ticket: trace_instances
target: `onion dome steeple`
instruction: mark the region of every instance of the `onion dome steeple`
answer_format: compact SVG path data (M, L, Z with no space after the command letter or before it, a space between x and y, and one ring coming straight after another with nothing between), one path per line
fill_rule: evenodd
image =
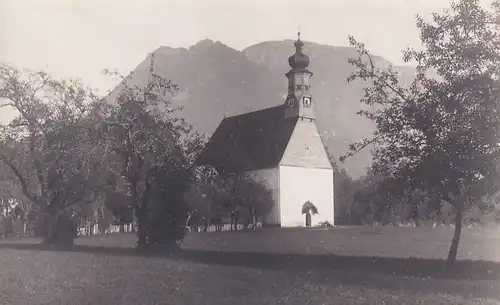
M309 57L302 50L304 44L300 39L300 31L299 31L297 40L294 44L296 50L294 54L287 59L291 68L285 75L288 79L288 93L285 102L285 118L294 118L298 117L302 119L315 120L314 107L314 102L311 94L311 90L310 80L313 74L308 68L310 61Z
M300 39L300 32L298 32L298 38L296 42L294 43L296 50L295 54L289 57L288 62L289 62L289 66L293 69L304 69L308 67L309 65L309 57L303 53L302 48L304 44Z

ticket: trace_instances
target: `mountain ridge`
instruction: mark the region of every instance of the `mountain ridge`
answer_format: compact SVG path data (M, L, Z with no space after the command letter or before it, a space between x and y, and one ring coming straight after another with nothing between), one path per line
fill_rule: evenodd
M187 48L173 48L166 46L160 46L148 55L130 74L128 81L134 85L145 85L149 75L149 67L154 53L154 71L179 85L180 90L173 100L174 105L183 105L183 110L178 114L199 131L210 136L224 118L276 106L282 104L287 93L287 80L284 74L289 70L288 57L295 52L294 41L289 39L278 41L266 41L249 46L239 51L220 42L209 39L204 39ZM355 114L364 107L360 102L365 84L357 81L348 84L346 79L353 70L347 58L357 56L356 50L351 47L325 45L304 40L304 51L311 59L310 69L314 74L311 80L312 87L311 91L316 101L317 109L316 113L318 129L329 152L337 158L346 153L349 143L371 136L374 129L373 123ZM352 177L358 177L364 174L371 161L371 152L363 151L350 158L342 165ZM373 58L379 68L391 65L399 71L401 80L405 83L413 80L415 68L408 66L399 66L393 65L383 57L374 55ZM124 86L119 84L107 98L113 99Z

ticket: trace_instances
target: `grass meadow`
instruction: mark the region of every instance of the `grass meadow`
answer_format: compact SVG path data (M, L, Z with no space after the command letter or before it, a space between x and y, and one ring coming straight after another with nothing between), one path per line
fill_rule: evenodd
M121 234L79 238L74 247L56 250L44 249L36 239L6 240L0 242L0 304L93 304L215 304L220 305L233 304L346 304L500 304L500 229L465 229L459 252L459 261L454 269L446 269L443 260L446 256L453 232L450 228L335 227L328 229L264 229L254 232L189 233L179 250L168 253L139 253L134 249L135 235Z

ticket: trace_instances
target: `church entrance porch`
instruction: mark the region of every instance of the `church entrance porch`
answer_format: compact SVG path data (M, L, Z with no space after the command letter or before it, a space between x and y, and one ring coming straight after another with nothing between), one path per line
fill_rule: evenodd
M310 227L311 225L311 215L308 211L308 213L306 213L306 227Z
M306 227L311 227L312 223L312 214L318 214L318 211L316 207L312 202L308 201L306 201L302 207L302 214L305 214L305 219Z

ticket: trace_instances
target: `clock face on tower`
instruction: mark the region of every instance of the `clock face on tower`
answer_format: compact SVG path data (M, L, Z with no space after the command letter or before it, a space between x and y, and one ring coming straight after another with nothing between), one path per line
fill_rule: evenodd
M287 100L287 105L290 107L294 107L295 105L295 98L292 97Z
M303 103L304 107L311 107L311 98L309 97L304 97L303 99Z

